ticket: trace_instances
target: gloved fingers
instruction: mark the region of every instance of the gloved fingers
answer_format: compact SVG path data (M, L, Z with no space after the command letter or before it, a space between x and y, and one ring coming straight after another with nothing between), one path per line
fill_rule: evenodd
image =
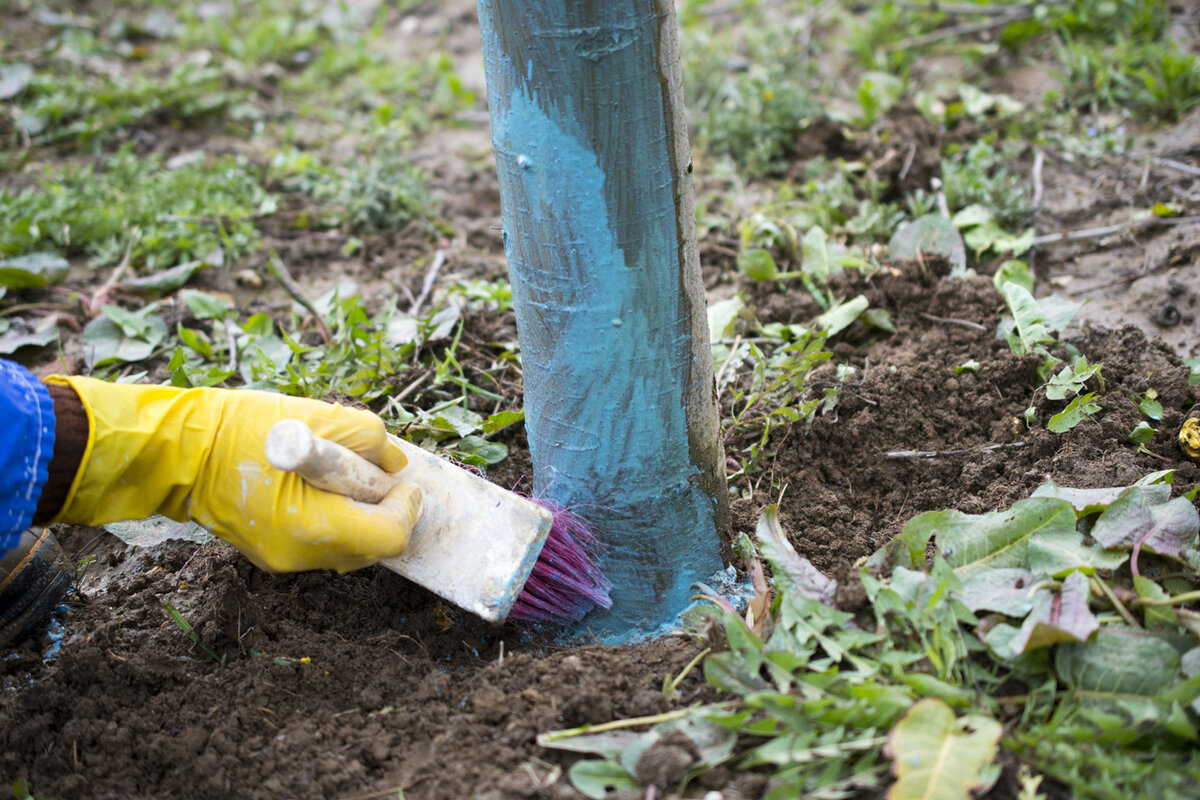
M383 420L372 412L303 398L286 398L283 414L306 422L315 435L342 445L364 457L390 473L399 472L408 462L402 451L387 435Z
M402 554L407 546L413 528L420 518L423 508L421 490L411 482L399 481L378 504L363 503L317 490L307 491L304 502L308 505L307 524L296 530L293 535L307 544L325 548L329 554L329 563L322 566L344 572Z

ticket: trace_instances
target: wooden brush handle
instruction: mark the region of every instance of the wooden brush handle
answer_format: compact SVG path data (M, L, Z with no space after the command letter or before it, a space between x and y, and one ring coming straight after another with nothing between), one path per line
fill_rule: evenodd
M374 504L380 502L398 481L378 466L342 445L317 437L304 422L296 419L288 419L276 423L269 432L265 442L266 456L271 465L280 470L297 473L313 486L363 502Z

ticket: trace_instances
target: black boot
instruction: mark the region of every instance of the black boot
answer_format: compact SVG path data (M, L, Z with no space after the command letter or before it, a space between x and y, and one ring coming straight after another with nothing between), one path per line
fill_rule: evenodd
M19 642L33 632L59 604L72 583L73 572L58 542L48 529L38 531L31 529L24 532L18 545L6 554L0 564L0 648L6 648Z

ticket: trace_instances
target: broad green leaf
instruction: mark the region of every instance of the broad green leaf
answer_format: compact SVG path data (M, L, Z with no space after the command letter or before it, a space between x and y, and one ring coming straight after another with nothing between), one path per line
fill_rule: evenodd
M649 731L638 736L620 753L619 764L630 774L636 774L638 761L643 754L669 732L676 731L683 733L696 747L699 757L695 766L710 767L729 759L737 740L736 732L726 727L718 725L699 715L658 723Z
M1188 381L1189 385L1195 385L1200 384L1200 357L1197 358L1183 359L1183 364L1190 369Z
M152 272L147 275L122 281L122 285L131 288L149 292L167 293L175 290L185 285L196 272L207 267L208 262L197 260L183 263L171 268Z
M995 213L990 209L980 204L973 204L964 208L952 216L951 221L956 228L967 228L990 223L995 220Z
M31 322L23 318L4 318L3 322L7 323L0 334L0 355L9 355L24 347L42 347L58 341L60 332L53 315Z
M496 442L491 442L481 437L468 434L446 451L449 456L464 463L483 468L503 461L508 456L508 450L506 445Z
M954 371L956 374L960 374L964 372L978 372L981 366L980 362L974 359L970 359L958 366L954 367Z
M1032 295L1034 284L1034 277L1025 261L1009 260L999 266L993 276L993 283L998 291L1002 291L1005 283L1011 282L1021 286Z
M737 258L737 265L740 272L759 282L777 279L779 272L775 261L768 250L761 248L747 248L739 252Z
M1123 565L1128 559L1128 553L1120 550L1103 549L1085 544L1082 537L1077 531L1056 530L1041 533L1029 542L1029 566L1035 573L1059 577L1076 570L1092 575L1097 569L1114 570Z
M489 436L512 425L523 422L525 418L525 414L523 409L519 410L504 410L490 416L481 424L481 431L485 436Z
M928 214L904 225L892 236L888 246L888 256L893 260L912 260L917 258L919 253L924 256L938 255L946 259L951 267L950 275L955 276L966 275L966 250L962 237L952 222L939 214Z
M568 774L573 786L583 794L592 800L602 800L614 792L637 790L638 784L620 765L609 761L579 761L571 767Z
M893 770L898 780L888 791L888 800L970 800L972 791L985 785L981 774L994 761L1002 727L996 720L980 715L970 715L959 721L950 706L938 698L929 698L916 703L894 727L885 746L885 754L893 759Z
M1072 572L1063 582L1059 593L1044 598L1029 614L1016 637L1009 645L1013 650L1022 654L1064 642L1084 642L1099 628L1099 623L1088 607L1089 586L1087 578L1080 572Z
M1143 395L1132 398L1135 403L1144 415L1155 421L1161 421L1163 410L1162 404L1157 399L1157 394L1154 390L1150 390Z
M1072 690L1097 699L1119 695L1154 697L1166 690L1175 680L1180 664L1180 654L1172 644L1165 639L1142 630L1106 625L1098 631L1094 639L1085 643L1060 645L1055 652L1055 669L1059 676Z
M827 336L833 336L850 326L868 308L869 302L865 296L861 294L850 300L840 303L815 319L814 325L825 332Z
M1151 441L1155 435L1156 431L1153 427L1144 421L1140 421L1128 435L1127 439L1131 443L1137 445L1143 445Z
M899 675L902 681L921 697L934 697L953 707L969 707L977 698L976 692L949 683L929 674L920 672L910 672Z
M1200 525L1200 514L1192 502L1182 497L1171 500L1163 498L1163 489L1169 497L1170 487L1162 483L1149 486L1130 486L1100 515L1092 529L1091 536L1106 548L1131 548L1140 542L1141 548L1180 560L1186 547L1195 547Z
M1145 625L1149 628L1173 628L1179 621L1176 614L1170 605L1145 605L1143 609ZM1142 575L1133 576L1133 584L1140 598L1155 601L1167 601L1170 596L1159 584L1147 577Z
M956 598L972 612L991 611L1018 618L1026 616L1041 598L1051 593L1045 588L1034 590L1036 576L1030 569L1015 567L973 570L962 576L962 588L954 593Z
M865 310L860 317L863 323L869 327L889 333L896 333L895 325L888 310L880 308Z
M1100 410L1100 406L1094 402L1097 393L1092 392L1084 395L1075 396L1064 410L1052 416L1047 425L1047 429L1053 433L1064 433L1069 431L1085 419L1096 413Z
M1011 282L1004 284L1002 291L1015 321L1015 326L1008 336L1009 347L1017 355L1024 355L1044 345L1053 343L1054 339L1046 325L1044 316L1030 293L1020 285Z
M51 253L39 252L8 259L0 260L0 287L15 289L37 288L58 283L66 277L69 271L69 264L66 259Z
M962 579L976 569L991 569L1003 567L1029 568L1029 541L1040 535L1074 533L1076 520L1074 509L1065 501L1047 498L1029 498L1016 502L1009 510L970 515L952 510L925 513L911 520L905 526L902 535L916 537L926 531L935 534L936 550Z
M1051 378L1046 387L1046 397L1050 400L1062 400L1076 395L1084 386L1087 380L1099 373L1102 368L1101 364L1088 364L1086 358L1080 356L1073 364L1066 366L1058 373Z
M709 304L707 312L709 325L710 339L714 342L733 336L736 332L736 323L746 304L739 295Z
M781 591L798 593L804 597L833 606L837 586L815 568L809 561L798 554L788 540L779 522L776 506L770 506L759 516L755 534L764 557L771 567L777 585Z
M831 248L828 237L824 229L819 226L813 226L804 236L801 243L802 253L802 269L804 273L812 277L821 284L827 283L831 277L840 273L841 269L831 253Z
M1032 497L1046 497L1060 499L1070 503L1075 509L1077 516L1081 518L1088 515L1102 511L1115 501L1129 487L1114 487L1091 489L1079 489L1059 486L1051 480L1046 480L1032 493ZM1170 486L1161 486L1153 491L1155 497L1170 498Z
M221 319L235 307L233 301L230 297L197 290L185 289L179 294L190 311L199 319Z
M34 75L34 71L30 63L18 62L10 64L0 64L0 101L7 101L19 95L28 85Z
M128 330L106 315L93 320L85 327L82 339L85 363L91 368L112 364L138 361L149 357L169 333L165 322L156 316L144 317L145 326L144 333L129 334Z
M596 755L605 759L616 760L623 751L643 734L638 732L620 730L606 732L564 736L564 730L541 734L537 738L538 745L545 748Z

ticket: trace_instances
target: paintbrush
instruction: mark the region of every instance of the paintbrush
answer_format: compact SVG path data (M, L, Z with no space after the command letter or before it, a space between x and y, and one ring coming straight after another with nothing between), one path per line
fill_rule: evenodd
M490 621L511 620L535 624L562 625L577 621L595 606L609 608L611 584L595 564L597 542L586 522L568 510L536 502L498 487L482 477L393 435L409 462L399 474L390 474L342 445L319 438L300 420L283 420L271 428L265 443L267 459L275 468L296 473L316 487L368 503L378 503L399 480L411 481L422 490L423 508L403 555L379 562L451 602Z

